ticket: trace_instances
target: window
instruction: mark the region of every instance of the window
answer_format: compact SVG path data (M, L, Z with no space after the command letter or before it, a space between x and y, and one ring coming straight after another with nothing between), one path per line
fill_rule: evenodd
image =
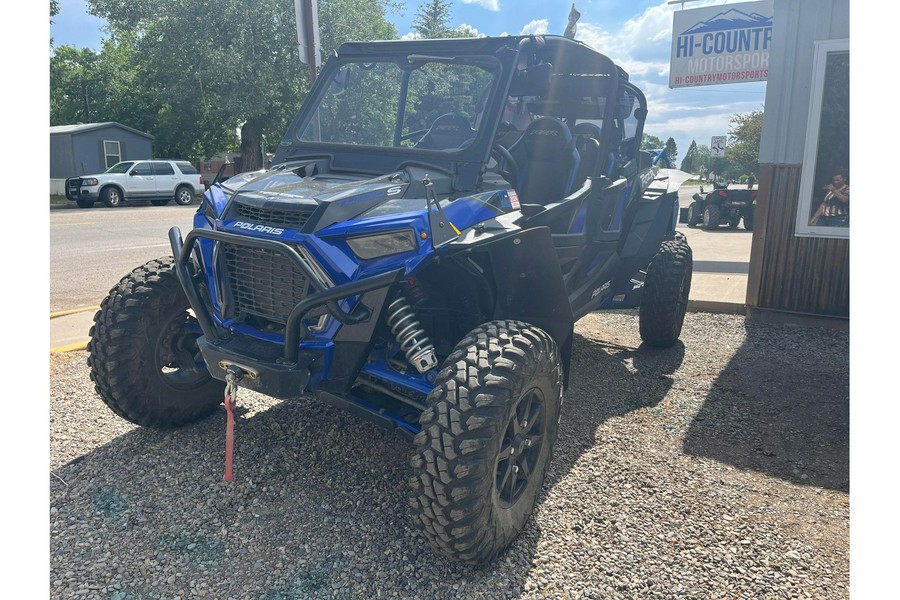
M107 169L104 173L114 173L112 174L121 173L126 173L131 168L134 163L132 162L120 162Z
M170 163L166 162L153 162L151 163L154 176L155 175L174 175L174 170Z
M121 161L121 147L119 141L110 141L104 140L103 144L105 160L105 168L108 169L117 163Z
M849 40L831 40L816 43L809 114L800 187L800 197L795 231L797 236L812 237L849 238L849 75Z
M302 142L372 146L454 152L467 148L477 132L472 128L478 119L482 103L494 81L494 60L477 57L446 62L442 59L432 61L426 56L411 55L403 60L346 64L337 75L330 89L318 99L315 113L295 138Z
M145 162L141 162L136 164L134 168L131 172L132 175L149 176L152 174L151 170L150 163Z
M195 167L188 163L182 163L180 162L176 164L181 173L186 175L193 174L199 174L199 171Z

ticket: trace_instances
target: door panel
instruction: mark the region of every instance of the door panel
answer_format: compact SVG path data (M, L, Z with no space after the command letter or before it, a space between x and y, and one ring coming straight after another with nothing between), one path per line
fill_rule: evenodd
M154 161L151 163L153 170L156 187L155 189L157 197L173 197L177 181L177 177L171 163L165 162Z
M126 185L127 189L127 196L133 198L148 198L156 196L156 185L149 162L143 161L136 163L129 173L129 177Z

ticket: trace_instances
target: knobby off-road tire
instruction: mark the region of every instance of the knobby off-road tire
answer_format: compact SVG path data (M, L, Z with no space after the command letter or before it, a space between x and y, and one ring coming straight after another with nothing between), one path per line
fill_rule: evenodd
M650 346L667 347L673 345L679 338L682 328L689 296L692 274L692 252L690 246L680 238L663 242L648 267L646 275L639 314L639 326L641 339Z
M719 226L720 220L720 206L713 204L707 204L704 209L703 216L703 227L707 230L714 230Z
M557 432L562 392L562 372L557 344L545 331L518 321L495 321L480 325L459 342L444 364L420 418L421 432L415 437L415 448L411 463L414 471L412 504L423 535L434 549L451 560L477 564L492 560L512 543L531 515L546 474Z
M689 227L695 227L701 222L702 216L699 211L699 209L697 201L692 201L688 208L688 218L687 223Z
M196 343L200 333L195 320L188 312L189 304L173 268L174 260L168 257L151 261L133 271L118 283L104 300L95 316L88 345L90 376L100 397L111 410L130 422L143 426L166 427L186 424L210 414L223 400L225 384L212 378L201 358Z

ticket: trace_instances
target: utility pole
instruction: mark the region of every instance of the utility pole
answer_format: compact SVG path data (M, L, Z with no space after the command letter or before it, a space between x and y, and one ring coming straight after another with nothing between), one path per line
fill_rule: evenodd
M84 80L82 80L81 85L82 85L83 99L84 105L85 123L90 123L89 100L87 88L87 82Z
M298 48L301 61L309 65L310 79L310 89L317 76L317 68L319 61L319 48L318 11L316 0L294 0L297 31Z

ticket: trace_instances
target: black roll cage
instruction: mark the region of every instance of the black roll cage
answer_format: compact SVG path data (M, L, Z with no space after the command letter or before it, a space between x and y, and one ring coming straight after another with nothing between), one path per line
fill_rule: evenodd
M548 107L555 103L554 108L546 114L566 120L570 126L580 117L577 104L570 100L582 92L615 100L606 102L602 113L593 116L603 123L604 152L613 151L610 130L615 120L619 86L623 86L640 102L636 137L641 135L646 112L646 101L641 91L629 83L627 73L606 57L583 43L559 36L509 36L509 37L406 41L352 42L343 44L326 62L302 107L291 123L277 151L272 164L326 155L331 156L330 167L335 171L383 174L399 170L409 163L426 163L454 175L454 190L472 191L488 160L506 102L512 88L514 92L529 69L542 64L551 64L552 77L541 101ZM475 141L464 149L451 153L396 146L405 109L406 87L401 92L393 147L368 146L304 141L298 139L298 132L304 131L342 66L351 63L380 62L408 62L402 83L408 86L409 74L416 63L445 60L476 64L479 58L486 63L494 62L498 69L484 108Z

